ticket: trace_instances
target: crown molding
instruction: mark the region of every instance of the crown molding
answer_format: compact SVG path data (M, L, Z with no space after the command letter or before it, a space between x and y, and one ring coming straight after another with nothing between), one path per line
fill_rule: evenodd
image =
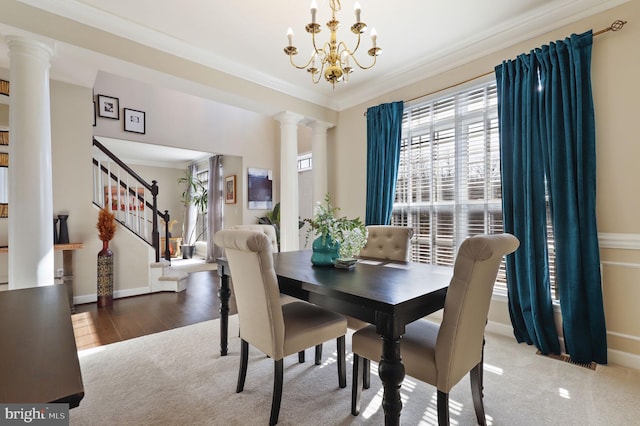
M613 7L626 3L631 0L568 0L547 4L515 20L511 20L499 26L495 26L462 41L451 45L417 61L397 68L395 72L376 76L360 84L353 84L330 96L322 94L310 87L298 86L286 80L269 75L254 68L243 65L155 30L142 26L89 5L79 0L16 0L25 4L119 36L210 68L332 110L339 111L350 108L443 72L533 38Z
M359 105L372 99L453 69L470 62L542 35L601 12L631 1L632 0L612 0L606 1L590 0L588 9L584 9L584 2L568 1L557 6L549 5L521 16L519 20L513 20L451 45L404 67L398 67L395 72L373 78L367 82L366 88L343 93L337 105L339 111ZM493 69L485 71L490 74Z

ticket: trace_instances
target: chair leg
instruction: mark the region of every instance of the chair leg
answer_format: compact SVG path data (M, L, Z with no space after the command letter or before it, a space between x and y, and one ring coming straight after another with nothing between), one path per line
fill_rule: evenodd
M305 361L305 351L303 350L298 353L298 357L299 363L304 363Z
M338 352L337 356L338 360L337 364L339 379L339 388L346 388L346 364L345 360L346 354L346 340L344 335L337 339L337 352Z
M283 359L279 359L281 360L274 361L274 386L273 391L271 412L270 419L270 426L277 424L278 420L281 402L283 386Z
M362 391L363 379L363 364L365 359L354 353L353 360L352 389L351 412L352 416L358 416L360 409L360 402Z
M475 411L477 419L479 425L486 426L486 421L484 408L483 403L483 391L482 387L483 383L482 379L483 367L483 362L479 362L470 372L470 378L472 397Z
M437 402L438 426L450 426L449 413L449 394L438 390L437 393Z
M249 347L248 342L244 340L241 340L241 345L240 364L236 392L239 393L243 391L247 370L248 359Z
M370 360L365 358L362 358L363 362L363 385L364 389L369 389L370 387Z
M315 346L315 365L320 365L322 361L322 353L323 345L321 344L319 344Z

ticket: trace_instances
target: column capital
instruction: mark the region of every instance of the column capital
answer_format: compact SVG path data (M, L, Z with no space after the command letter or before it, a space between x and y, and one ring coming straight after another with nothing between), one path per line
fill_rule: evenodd
M9 54L10 58L14 54L28 54L48 63L55 53L55 45L53 41L45 41L23 36L8 35L3 37L9 48Z
M305 118L303 115L288 111L284 111L274 116L274 119L281 122L282 125L296 125Z
M312 130L316 132L325 131L331 128L335 127L335 124L318 120L311 120L308 124L308 125Z

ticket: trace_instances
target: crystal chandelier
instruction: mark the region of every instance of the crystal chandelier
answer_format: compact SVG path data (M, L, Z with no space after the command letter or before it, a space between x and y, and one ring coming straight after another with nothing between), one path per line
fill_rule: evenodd
M367 25L360 20L361 10L360 4L356 2L354 8L356 22L351 27L351 31L358 36L354 50L349 49L344 41L338 42L336 33L340 22L336 19L336 15L341 9L340 0L330 0L330 5L332 12L332 18L326 25L330 32L330 39L319 49L316 40L316 34L321 31L321 26L316 22L317 2L313 0L311 4L311 23L307 24L305 28L307 32L311 34L313 48L311 57L305 65L301 66L295 64L292 57L297 54L298 50L293 44L293 30L289 28L287 34L289 44L283 51L289 56L291 64L298 69L306 69L311 75L313 83L317 84L323 74L326 80L335 88L336 83L348 80L348 76L353 70L351 61L364 70L372 68L376 62L376 57L380 54L382 49L376 46L377 33L373 28L371 32L372 47L368 50L368 54L373 57L373 62L368 66L362 66L354 56L360 45L360 36L367 30Z

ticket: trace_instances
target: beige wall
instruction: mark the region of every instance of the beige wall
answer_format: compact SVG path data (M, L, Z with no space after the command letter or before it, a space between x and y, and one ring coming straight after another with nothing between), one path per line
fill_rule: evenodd
M227 156L241 157L243 162L242 171L234 169L240 178L246 176L246 167L252 167L274 170L275 182L279 182L279 123L269 116L216 102L200 97L152 85L115 75L101 72L97 76L93 92L118 98L122 118L122 108L130 108L145 111L146 131L144 135L124 131L122 120L98 118L93 135L159 145L189 149ZM242 220L247 223L255 223L255 217L264 215L264 211L249 210L246 198L246 179L240 179L238 183L240 189L238 201L234 213L242 215ZM274 198L279 199L279 187L274 184Z
M592 79L596 116L597 142L597 213L601 244L604 299L611 361L640 365L640 324L637 313L637 302L640 298L640 222L637 215L640 210L640 198L633 189L635 184L640 181L640 168L636 165L640 154L637 127L637 101L640 97L640 84L637 78L640 73L640 60L637 43L640 38L640 1L634 1L524 43L516 45L436 76L429 78L350 109L340 112L332 158L334 166L330 174L335 178L330 188L343 212L350 216L364 216L366 191L366 122L363 114L366 108L382 103L408 99L438 91L452 85L492 71L497 64L539 46L575 33L606 28L617 18L630 22L622 31L615 33L609 32L594 39L592 66ZM498 327L510 330L506 302L497 300L492 305L490 319Z
M635 125L640 88L636 78L640 73L640 57L637 53L637 42L640 38L640 1L636 0L529 41L512 46L441 74L433 76L338 113L176 57L148 49L143 46L89 27L71 23L59 17L12 0L4 3L0 22L118 58L135 65L106 70L96 79L94 92L120 98L120 106L147 112L147 135L123 133L121 121L99 119L94 129L91 114L92 89L52 81L52 135L54 171L54 212L70 211L69 223L72 239L85 242L85 248L76 252L76 295L87 298L95 294L95 256L100 247L95 228L97 212L91 204L91 134L194 149L238 157L231 167L238 172L239 204L232 218L249 224L265 212L246 209L246 168L251 167L268 168L274 171L275 182L279 182L279 124L271 118L275 113L287 110L336 124L328 133L329 187L334 203L344 215L364 217L366 190L366 122L363 114L367 107L386 102L414 98L490 72L501 61L575 32L605 28L618 18L630 22L621 32L602 35L594 40L592 71L597 128L598 184L598 220L601 237L603 284L608 335L612 358L640 365L640 332L634 302L640 299L640 226L637 220L640 200L633 191L633 185L640 180L640 168L635 165L640 149ZM124 294L146 284L147 263L143 261L147 248L120 231L112 243L119 263L116 269L116 289ZM143 83L146 67L166 75L166 93L149 92ZM494 301L489 319L498 327L509 328L506 304L502 301ZM114 74L126 75L139 81L133 86ZM301 152L310 149L308 144L301 143ZM304 138L310 131L303 129L298 133ZM183 85L190 96L177 91ZM275 199L279 199L279 187L275 185ZM215 95L218 102L204 100ZM7 70L0 70L0 76L8 76Z

